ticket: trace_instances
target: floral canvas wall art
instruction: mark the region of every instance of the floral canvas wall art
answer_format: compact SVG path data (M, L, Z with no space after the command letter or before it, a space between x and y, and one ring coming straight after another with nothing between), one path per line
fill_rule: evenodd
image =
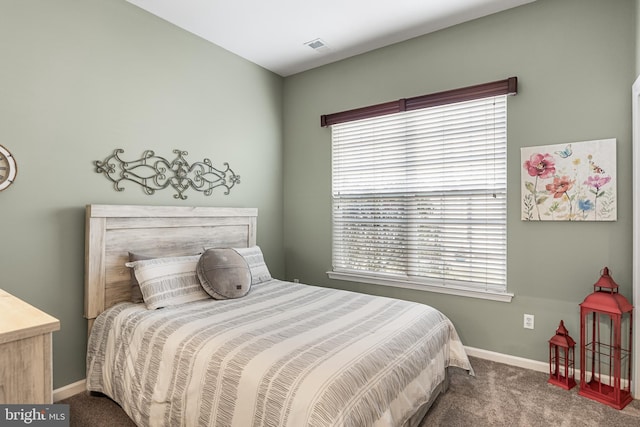
M528 147L521 148L521 170L522 220L533 221L613 221L617 220L616 167L616 138L563 144Z

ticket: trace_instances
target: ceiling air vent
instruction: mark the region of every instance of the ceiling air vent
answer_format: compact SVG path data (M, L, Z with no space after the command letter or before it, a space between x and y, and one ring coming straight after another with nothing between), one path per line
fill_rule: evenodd
M316 51L321 53L330 50L330 48L326 45L324 41L318 38L318 39L313 40L305 43L304 44L310 47Z

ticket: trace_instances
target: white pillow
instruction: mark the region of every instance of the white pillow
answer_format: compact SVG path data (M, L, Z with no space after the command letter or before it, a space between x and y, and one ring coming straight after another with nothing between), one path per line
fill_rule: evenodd
M234 248L234 250L242 256L248 264L252 278L251 284L254 285L268 281L272 279L270 272L264 261L263 254L259 246L255 246L247 248Z
M147 260L140 260L124 264L132 268L139 283L145 304L148 309L155 309L168 306L181 304L210 298L201 285L196 272L197 265L200 255L191 256L156 258Z

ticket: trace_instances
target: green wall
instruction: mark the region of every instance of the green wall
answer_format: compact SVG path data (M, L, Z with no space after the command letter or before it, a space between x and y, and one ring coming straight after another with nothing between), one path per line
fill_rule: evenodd
M638 26L638 22L640 22L640 0L635 0L635 7L636 5L635 13L635 18L636 22L635 33L635 74L636 76L640 75L640 26Z
M631 300L632 165L631 160L631 86L635 77L635 30L636 0L542 0L286 78L284 88L284 238L286 277L327 286L402 298L433 305L452 318L465 345L541 361L548 361L548 342L562 318L574 338L579 338L579 304L592 290L602 268L608 265L623 294ZM508 99L508 289L516 297L508 303L331 280L325 274L331 267L330 152L330 130L319 126L320 115L382 102L503 79L512 76L519 77L519 94ZM614 222L567 223L563 222L532 223L520 221L520 147L564 143L617 137L618 220ZM535 314L535 330L523 330L523 313Z
M87 203L121 204L255 207L259 208L258 242L275 277L284 275L282 212L282 78L182 30L122 0L2 0L0 6L0 143L14 153L18 164L17 181L0 195L0 287L61 320L61 331L54 333L54 389L85 378L86 324L83 318L84 208ZM108 179L94 172L93 161L106 158L116 148L125 149L124 158L134 159L148 149L173 160L173 149L188 150L187 160L194 162L207 157L219 168L227 161L242 180L227 197L219 190L209 197L194 191L187 191L188 200L174 200L172 191L165 190L147 197L138 186L125 185L125 192L116 192Z

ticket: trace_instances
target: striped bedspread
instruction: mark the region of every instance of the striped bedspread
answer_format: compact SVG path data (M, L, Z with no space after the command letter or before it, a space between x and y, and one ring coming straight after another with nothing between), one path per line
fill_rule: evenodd
M104 393L120 404L138 426L359 426L401 426L430 398L432 391L445 377L445 367L455 366L472 371L463 347L451 322L439 311L422 304L294 283L273 280L253 287L247 297L231 300L206 300L155 310L146 310L143 304L121 303L102 313L95 321L89 341L87 357L87 390Z

